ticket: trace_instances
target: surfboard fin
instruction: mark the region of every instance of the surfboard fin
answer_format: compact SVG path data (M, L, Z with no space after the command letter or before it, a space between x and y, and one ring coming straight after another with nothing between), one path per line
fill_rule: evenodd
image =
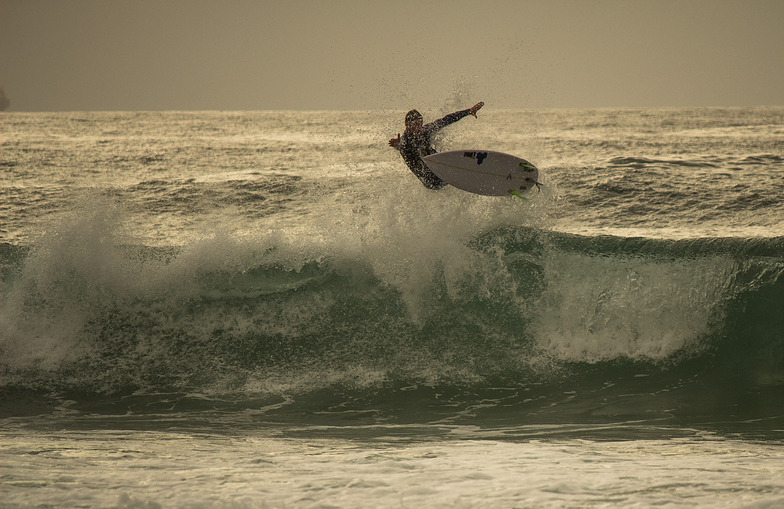
M538 191L541 192L541 189L544 185L541 183L535 180L530 178L526 178L526 181L531 182L536 186Z
M533 171L537 170L537 168L531 164L526 161L520 163L519 166L523 167L525 170L530 172Z
M520 194L517 190L513 189L508 190L509 194L510 194L519 198L522 200L526 200L526 198Z

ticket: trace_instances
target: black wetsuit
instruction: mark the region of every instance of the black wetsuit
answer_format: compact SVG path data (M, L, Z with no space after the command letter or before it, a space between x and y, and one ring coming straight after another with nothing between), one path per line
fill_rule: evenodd
M437 152L432 145L432 136L441 129L465 117L470 114L470 110L466 109L448 115L440 119L423 126L419 133L412 136L407 131L402 135L398 150L411 171L418 177L425 187L436 190L442 188L447 185L427 167L422 158Z

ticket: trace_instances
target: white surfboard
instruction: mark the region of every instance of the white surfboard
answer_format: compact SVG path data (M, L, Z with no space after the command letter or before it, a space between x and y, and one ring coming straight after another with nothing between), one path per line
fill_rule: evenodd
M448 184L463 190L477 194L494 196L511 195L520 196L538 184L539 173L537 168L529 162L513 155L487 150L455 150L426 156L423 160L431 171Z

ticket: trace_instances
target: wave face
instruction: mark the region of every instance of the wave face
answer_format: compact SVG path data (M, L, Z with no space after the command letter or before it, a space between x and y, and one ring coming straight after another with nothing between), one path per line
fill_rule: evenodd
M759 419L780 415L784 382L784 279L784 238L729 238L678 240L573 235L525 227L495 226L449 245L434 256L424 236L415 250L422 257L401 257L393 239L375 248L342 247L273 235L252 240L218 236L181 248L150 248L118 243L112 214L99 213L66 232L58 229L31 249L5 244L0 251L3 284L0 314L3 393L75 393L95 396L142 393L221 394L233 398L295 399L317 407L352 400L359 408L393 405L400 420L414 406L424 413L534 420L646 418L669 419Z
M10 114L4 124L0 219L0 394L13 414L29 399L87 402L120 414L145 408L180 408L273 409L278 419L322 419L342 413L352 418L409 423L460 422L515 425L594 422L725 423L784 429L784 340L782 336L782 156L784 108L491 111L449 127L437 141L437 150L482 146L524 157L540 168L543 186L523 201L474 196L449 187L435 194L423 188L385 142L399 130L404 112L206 112Z

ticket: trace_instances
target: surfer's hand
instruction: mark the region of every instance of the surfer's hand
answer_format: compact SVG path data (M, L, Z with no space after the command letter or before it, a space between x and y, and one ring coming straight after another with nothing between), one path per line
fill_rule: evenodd
M389 141L389 146L396 148L400 145L401 137L400 133L398 133L396 138L391 138Z
M477 111L483 107L484 106L484 102L480 102L470 108L469 113L475 117L476 119L477 115Z

